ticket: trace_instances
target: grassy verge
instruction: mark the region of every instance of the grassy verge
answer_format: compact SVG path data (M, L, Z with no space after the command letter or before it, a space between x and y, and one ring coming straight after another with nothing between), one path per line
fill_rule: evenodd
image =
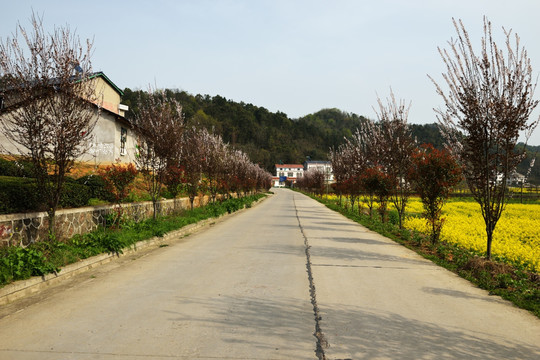
M479 287L512 302L517 306L530 311L540 319L540 275L513 264L492 261L488 261L479 254L449 243L441 242L433 246L424 235L404 229L399 229L395 222L381 223L376 215L372 218L366 215L361 215L356 211L343 208L333 200L322 199L318 197L312 197L331 209L342 214L352 220L399 243L416 252L424 257L470 281ZM390 220L398 216L391 213Z
M240 198L235 198L187 211L174 216L161 217L155 220L150 219L136 223L132 221L126 220L114 228L101 228L93 232L82 235L77 235L64 242L41 242L32 244L26 248L16 247L6 247L0 249L0 287L17 280L27 279L32 276L41 276L46 274L60 271L61 267L102 253L113 253L120 254L123 250L142 240L149 239L156 236L160 237L171 231L176 230L188 225L210 218L218 217L227 213L231 213L246 207L251 207L252 203L267 195L259 194Z

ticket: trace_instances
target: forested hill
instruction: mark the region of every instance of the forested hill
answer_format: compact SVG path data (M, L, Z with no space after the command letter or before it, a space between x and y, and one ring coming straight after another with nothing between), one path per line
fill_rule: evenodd
M280 162L302 164L309 157L314 160L326 160L329 148L338 146L344 142L344 137L349 137L366 119L365 117L335 109L324 109L297 119L291 119L283 112L271 112L263 107L232 101L220 96L194 95L178 90L165 90L167 97L175 98L182 104L186 122L190 125L205 127L222 136L224 141L246 152L251 160L273 173L275 164ZM443 146L443 139L436 124L411 124L411 129L419 144L430 143L439 148ZM137 100L140 92L125 88L122 102L131 108L126 116L130 119L137 110ZM540 159L538 159L532 172L540 181ZM526 173L530 160L521 164L517 170L521 173ZM539 150L534 147L529 147L533 154Z
M212 130L216 133L223 136L224 141L246 152L253 162L257 163L273 173L274 163L303 163L309 155L310 159L323 160L327 158L328 150L333 146L337 146L343 142L344 137L350 136L365 118L352 113L348 113L335 109L325 109L298 119L291 119L283 112L271 112L265 108L241 102L235 102L220 96L198 95L192 95L184 91L174 90L166 90L166 96L176 98L182 105L186 121L190 125L202 126ZM137 110L137 100L140 92L125 88L122 102L131 108L126 116L130 119Z

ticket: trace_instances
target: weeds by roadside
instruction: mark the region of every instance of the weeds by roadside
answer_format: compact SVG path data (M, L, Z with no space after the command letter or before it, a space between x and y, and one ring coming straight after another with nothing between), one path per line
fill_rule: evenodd
M109 228L101 228L93 232L81 235L76 235L64 242L55 241L53 242L47 241L35 243L25 248L15 246L0 248L0 287L14 281L61 271L61 267L102 253L108 253L121 254L125 248L132 246L139 241L163 236L167 233L206 219L237 211L245 207L250 208L252 203L267 195L258 194L239 198L232 198L221 202L211 203L206 206L186 211L174 216L161 217L155 220L150 219L136 223L128 219L124 219L113 227Z

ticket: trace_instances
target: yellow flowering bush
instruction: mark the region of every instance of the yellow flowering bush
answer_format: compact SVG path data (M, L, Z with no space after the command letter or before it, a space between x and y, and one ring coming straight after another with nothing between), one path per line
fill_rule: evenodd
M493 256L502 260L506 260L526 266L529 270L536 271L540 270L540 204L508 204L505 209L495 229L492 250ZM484 254L486 250L486 239L485 224L478 204L473 201L465 201L451 198L443 208L443 215L446 219L441 234L441 240L449 242ZM420 215L422 211L422 204L418 198L411 198L406 212L412 216L407 217L404 223L406 228L428 234L427 222L423 219L411 215Z

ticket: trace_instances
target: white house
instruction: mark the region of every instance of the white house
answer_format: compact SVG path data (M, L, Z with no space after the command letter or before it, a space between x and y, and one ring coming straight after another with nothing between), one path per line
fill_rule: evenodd
M326 183L330 183L334 182L334 177L330 161L313 161L309 160L304 163L304 171L308 171L312 169L317 169L324 173L325 175L325 179Z
M507 179L506 182L507 186L516 185L521 185L525 183L526 181L526 176L521 174L515 171L510 174L509 174ZM496 179L497 183L501 183L503 179L503 175L502 174L498 174Z
M79 161L95 163L96 165L112 163L118 160L124 163L133 162L135 156L135 152L137 140L133 133L131 124L125 117L125 113L129 108L125 105L121 104L121 99L123 92L102 72L95 72L88 80L95 82L95 89L97 97L101 100L101 110L94 129L89 151L80 158ZM9 153L17 153L16 146L9 141L0 130L0 143L4 149L0 147L0 151L4 150ZM96 103L96 110L98 106Z
M285 181L291 181L294 185L299 178L303 177L304 171L304 166L297 164L275 164L275 175L272 181L274 187L281 187L285 186Z

